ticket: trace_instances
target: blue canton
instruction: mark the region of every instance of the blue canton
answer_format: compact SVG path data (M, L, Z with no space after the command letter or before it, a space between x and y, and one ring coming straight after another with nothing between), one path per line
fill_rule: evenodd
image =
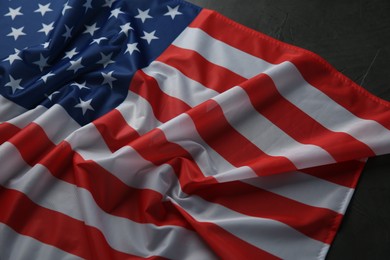
M27 109L32 109L39 105L49 108L55 104L61 104L79 124L84 125L105 114L125 100L132 77L137 70L145 67L159 56L200 12L200 8L179 0L58 0L54 1L42 0L11 0L0 5L0 94Z

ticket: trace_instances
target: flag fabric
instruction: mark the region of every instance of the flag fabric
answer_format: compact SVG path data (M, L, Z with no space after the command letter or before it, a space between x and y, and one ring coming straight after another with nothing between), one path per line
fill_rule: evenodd
M390 103L372 95L337 71L320 57L308 51L281 42L245 27L217 13L180 0L30 0L13 0L0 3L0 259L122 259L145 258L190 259L324 259L340 224L367 157L390 153Z

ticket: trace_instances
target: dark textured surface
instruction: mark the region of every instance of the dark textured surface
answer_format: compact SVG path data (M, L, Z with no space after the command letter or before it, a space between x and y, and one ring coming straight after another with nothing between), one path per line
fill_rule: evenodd
M288 43L308 49L320 55L340 71L375 95L390 101L390 0L301 0L297 1L281 0L188 0L197 5L218 11L226 16L247 26ZM344 259L390 259L390 155L370 159L364 171L338 234L327 256L327 260Z

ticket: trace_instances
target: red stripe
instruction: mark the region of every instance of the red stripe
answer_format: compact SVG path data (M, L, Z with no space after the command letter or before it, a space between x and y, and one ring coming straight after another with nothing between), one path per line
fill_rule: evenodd
M267 175L276 173L287 172L296 170L296 168L290 160L284 157L267 155L232 127L226 119L221 108L218 103L213 100L209 100L188 112L195 124L197 130L201 137L217 152L236 167L247 166L251 167L258 175Z
M221 93L245 81L246 79L235 73L225 68L210 62L196 52L191 50L187 50L173 45L171 45L157 60L176 68L188 77L196 81L209 88Z
M125 145L136 139L140 137L137 131L130 126L126 121L122 115L118 110L115 109L94 121L93 123L98 130L108 146L113 153Z
M193 28L200 28L212 37L229 45L245 52L249 54L260 58L272 64L278 64L288 60L291 60L300 55L304 50L288 44L281 42L266 35L248 28L229 19L211 10L204 9L189 26Z
M241 213L255 217L268 218L283 222L300 231L308 236L329 244L328 236L329 229L333 224L334 218L338 217L339 214L331 210L309 206L284 197L241 182L219 183L213 178L204 176L196 163L188 152L177 144L168 142L163 132L159 129L155 129L130 144L137 152L147 160L156 165L160 165L165 163L171 165L177 176L184 192L197 195L211 202L218 203L226 207Z
M197 232L207 243L212 249L214 253L218 255L222 259L261 259L268 260L281 259L273 255L244 241L240 239L218 226L212 223L202 222L197 221L190 215L185 211L179 207L177 208L190 224L194 226Z
M337 71L327 64L327 74L324 73L324 65L319 62L315 63L315 56L312 61L309 61L302 56L300 58L292 61L302 74L305 80L325 93L331 98L346 109L357 116L364 119L375 120L385 127L390 130L390 107L390 103L373 95ZM315 77L315 75L322 73L324 77Z
M109 246L101 232L95 228L87 226L83 222L54 211L39 206L32 201L22 193L17 191L0 187L0 205L2 205L0 212L0 221L6 224L20 234L32 237L42 242L53 246L80 257L87 259L127 259L136 257L114 250Z
M327 62L316 54L301 48L284 43L239 24L215 12L204 9L191 24L189 27L200 28L213 37L243 51L260 58L272 64L278 64L285 61L291 61L298 69L306 81L325 93L339 104L357 116L363 118L377 121L388 129L390 129L390 103L373 95L346 77L335 69Z
M159 121L165 122L183 113L191 108L186 103L179 99L168 95L163 92L159 87L157 82L154 78L147 75L143 71L139 70L135 74L131 82L130 90L142 97L146 99L151 105L154 113Z
M357 140L348 134L339 132L333 132L327 129L287 100L279 93L271 78L265 74L261 74L240 85L246 92L253 106L258 112L266 117L290 136L301 143L317 145L329 152L338 162L359 158L363 158L367 156L374 156L375 154L367 145ZM345 153L345 149L351 152ZM261 91L258 90L261 85Z
M162 201L163 197L161 194L152 190L131 188L116 177L93 161L85 161L80 155L73 151L68 142L63 142L56 146L50 141L43 130L39 125L31 124L26 131L24 129L16 136L19 138L13 138L9 141L18 149L22 156L31 167L38 163L48 168L52 175L60 179L69 183L88 190L92 195L98 206L106 212L114 215L130 219L139 223L152 223L159 226L166 225L174 225L183 227L189 229L193 229L173 207L170 202ZM39 158L31 155L36 153L32 149L38 142L42 148L49 147L51 149L42 149L39 153Z
M2 144L11 138L15 135L20 131L20 129L12 124L5 122L4 123L0 123L0 145Z
M205 189L197 190L196 194L213 203L221 204L241 213L249 216L266 218L276 220L284 223L292 227L310 237L328 244L332 243L333 235L330 239L329 233L333 226L335 218L341 218L342 215L331 210L309 206L287 198L246 184L238 181L234 181L216 185L211 185Z
M13 144L17 147L21 155L26 163L32 166L36 164L52 150L55 148L55 144L51 142L51 141L41 127L35 123L31 123L24 128L17 134L16 134L11 138L8 141Z
M355 161L348 161L345 162L317 167L306 169L300 170L300 171L322 179L344 186L351 188L355 188L360 175L365 165L365 162Z

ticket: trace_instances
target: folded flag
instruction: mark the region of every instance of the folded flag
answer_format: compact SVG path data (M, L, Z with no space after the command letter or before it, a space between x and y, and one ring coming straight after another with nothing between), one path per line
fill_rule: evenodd
M367 157L390 153L390 103L372 95L337 71L321 58L313 53L281 42L245 27L217 13L180 0L30 0L14 0L0 4L0 259L121 259L144 258L194 259L324 259L337 231Z

